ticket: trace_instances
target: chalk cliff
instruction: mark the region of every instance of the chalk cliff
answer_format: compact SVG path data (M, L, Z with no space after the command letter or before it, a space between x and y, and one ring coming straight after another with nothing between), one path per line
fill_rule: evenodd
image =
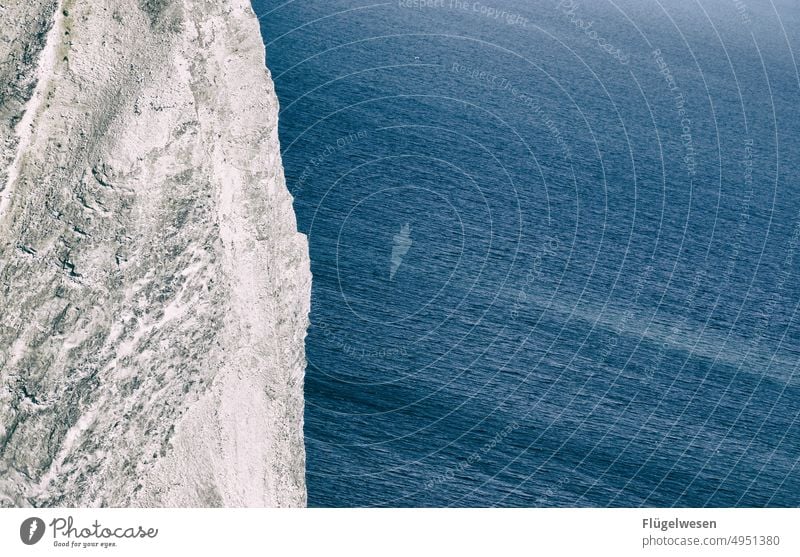
M0 0L0 385L0 506L300 506L306 504L302 431L304 351L311 281L306 238L297 232L291 197L285 186L277 134L277 100L265 62L258 22L247 0Z

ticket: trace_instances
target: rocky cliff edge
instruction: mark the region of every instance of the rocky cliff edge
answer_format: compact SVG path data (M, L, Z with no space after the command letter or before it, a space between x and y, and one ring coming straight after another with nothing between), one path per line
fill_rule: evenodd
M291 198L285 186L277 134L277 100L265 61L258 23L247 0L0 0L0 395L0 506L301 506L306 503L302 438L304 350L310 292L307 239L298 233Z

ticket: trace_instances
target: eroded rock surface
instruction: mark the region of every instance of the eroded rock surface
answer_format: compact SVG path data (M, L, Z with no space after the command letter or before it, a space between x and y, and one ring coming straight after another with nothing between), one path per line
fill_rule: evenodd
M297 232L291 198L285 186L277 136L277 100L265 64L258 24L247 0L0 0L0 141L0 506L261 506L305 504L304 455L302 435L304 344L310 295L310 276L306 238Z

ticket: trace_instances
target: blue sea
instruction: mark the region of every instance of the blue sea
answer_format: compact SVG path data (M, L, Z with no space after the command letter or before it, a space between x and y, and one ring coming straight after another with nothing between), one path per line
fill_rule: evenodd
M285 172L302 233L308 234L314 283L307 355L305 431L309 506L377 506L718 507L800 506L800 285L800 4L793 0L767 2L622 0L468 0L254 0L281 106L279 128Z

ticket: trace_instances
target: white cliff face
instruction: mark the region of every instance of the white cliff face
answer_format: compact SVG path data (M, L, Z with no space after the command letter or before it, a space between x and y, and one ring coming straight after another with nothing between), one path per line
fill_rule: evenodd
M0 333L0 506L301 506L306 503L302 428L304 349L310 294L310 274L306 238L297 232L291 198L285 186L277 136L277 100L266 68L258 23L246 0L1 0L0 56L10 62L0 68Z

